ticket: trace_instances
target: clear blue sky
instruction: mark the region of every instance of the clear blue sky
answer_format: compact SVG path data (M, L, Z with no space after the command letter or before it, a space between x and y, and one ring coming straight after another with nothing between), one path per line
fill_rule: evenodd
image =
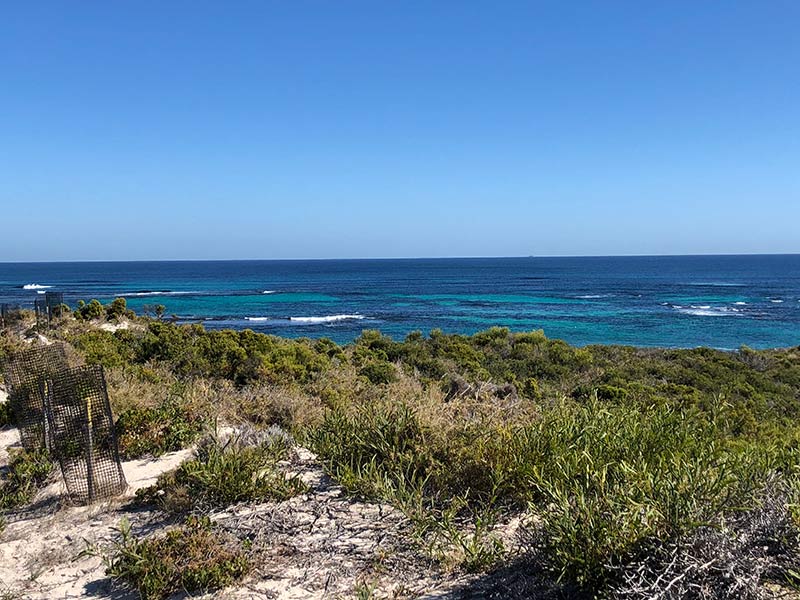
M0 261L90 259L384 257L799 252L800 241L800 1L559 2L193 1L13 2L3 6L0 23Z

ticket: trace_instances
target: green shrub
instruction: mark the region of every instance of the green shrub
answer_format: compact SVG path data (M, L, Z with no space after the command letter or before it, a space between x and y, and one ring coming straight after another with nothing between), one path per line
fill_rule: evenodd
M126 587L137 590L142 600L159 600L167 598L174 593L184 591L190 594L204 593L230 585L245 575L250 567L244 547L236 539L218 530L208 518L189 517L184 525L161 536L141 540L134 537L127 522L120 525L121 539L115 546L113 553L107 560L107 574Z
M12 456L0 487L0 509L13 509L27 504L47 480L54 466L46 451L31 452L21 449Z
M105 307L106 317L109 320L118 320L122 318L131 318L135 316L134 312L127 309L126 299L123 297L117 297L110 304Z
M155 361L172 370L175 375L182 377L216 377L228 379L240 385L259 381L271 383L309 383L330 366L332 357L342 357L338 347L305 339L289 340L243 330L206 331L201 325L180 325L159 320L149 322L144 330L121 330L113 333L93 331L82 331L71 337L74 344L93 358L94 362L101 362L107 366L142 365Z
M204 422L175 400L167 400L155 407L134 407L122 413L116 423L116 431L121 458L128 459L138 458L147 455L158 456L164 453L179 450L188 446L196 440L204 427Z
M321 425L311 432L307 441L323 461L327 468L345 488L368 497L381 497L380 489L386 478L400 486L413 486L426 478L428 469L433 463L424 443L420 426L416 415L407 405L389 406L381 404L372 403L355 408L335 407L327 413Z
M714 524L720 519L754 505L754 499L768 479L774 463L769 453L754 447L733 445L720 436L718 428L697 414L681 412L672 407L609 406L593 400L585 405L564 404L545 415L542 421L519 433L514 452L533 489L532 508L543 517L548 561L560 577L566 577L591 588L602 584L610 575L610 569L635 555L644 544L688 534L701 524Z
M291 442L287 435L276 428L266 432L235 436L224 442L214 438L207 440L198 447L195 458L185 462L176 470L160 476L156 484L137 493L139 501L144 503L155 502L169 512L182 512L197 508L222 507L245 501L284 500L303 492L307 488L297 476L287 477L277 464L288 457L291 451Z
M14 423L14 419L13 412L11 408L11 403L7 401L0 404L0 428L1 428Z
M6 361L16 352L24 348L24 344L18 336L14 335L9 330L2 329L0 332L0 372L2 372Z
M84 356L87 363L92 364L100 364L107 368L124 367L129 365L134 359L136 351L136 339L129 330L120 330L112 332L96 329L83 332L80 335L68 338L73 344Z
M83 320L94 320L102 318L105 314L105 309L101 303L96 299L92 299L88 304L83 301L79 301L76 309L73 314L77 318Z
M394 366L390 363L384 360L370 360L359 369L359 374L367 378L372 383L377 385L390 383L396 380L396 372Z

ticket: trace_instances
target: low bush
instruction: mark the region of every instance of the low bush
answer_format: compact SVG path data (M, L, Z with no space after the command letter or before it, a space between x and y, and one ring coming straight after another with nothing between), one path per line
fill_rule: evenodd
M107 574L123 586L137 591L143 600L162 600L177 592L185 591L191 594L204 593L228 586L244 576L250 567L245 548L239 541L216 528L208 518L189 517L184 525L161 536L139 540L132 535L129 523L123 522L120 527L121 539L116 544L107 560Z
M92 299L88 304L81 300L77 303L77 308L72 312L76 319L87 321L88 320L96 320L104 317L106 313L106 310L98 300Z
M11 408L11 403L7 401L0 404L0 428L1 428L14 423L13 411Z
M369 403L355 407L336 406L326 414L323 422L311 432L307 440L323 461L329 471L349 491L369 498L382 497L381 490L385 488L387 479L405 487L415 487L425 480L434 463L431 455L427 453L418 419L413 410L404 404L396 406L380 403Z
M6 362L14 353L24 348L24 344L19 337L11 333L10 329L0 329L0 375L1 377Z
M179 450L192 444L199 436L205 424L202 419L186 410L180 403L174 400L167 400L154 407L134 407L122 412L116 423L116 430L121 458L131 459L149 455L158 456L164 453Z
M367 378L372 383L377 385L390 383L396 380L396 374L394 366L389 362L382 360L370 360L363 365L359 370L359 374Z
M797 494L783 477L774 477L759 495L757 506L723 521L698 527L691 533L662 542L648 545L636 557L614 569L614 580L610 588L610 596L617 599L642 600L659 597L690 598L699 597L698 590L704 590L703 598L759 600L774 596L764 586L765 580L786 587L798 588L800 568L800 530L788 507L796 504Z
M46 451L31 452L21 449L12 456L0 488L0 509L5 510L17 508L28 503L47 480L55 466Z
M131 318L135 317L135 313L127 308L127 303L125 297L120 297L114 299L110 304L105 307L106 317L109 320L119 320L125 318Z
M314 448L327 471L353 494L390 501L411 518L420 541L465 568L478 571L494 563L501 552L492 530L498 518L530 510L538 524L537 555L553 576L592 595L610 594L641 564L669 576L673 551L687 552L689 566L717 544L732 556L748 545L725 546L718 535L746 538L749 530L733 524L757 518L764 487L775 477L794 486L800 449L800 347L780 350L647 349L617 346L572 347L539 332L517 333L498 327L471 336L416 332L397 342L377 331L366 331L351 345L340 347L328 340L288 340L249 331L207 331L201 326L142 319L141 326L109 334L75 322L70 338L90 361L113 366L111 382L120 415L120 440L125 456L162 452L190 444L199 430L192 424L212 416L234 423L279 424ZM299 489L281 473L282 454L253 443L204 443L196 456L149 491L149 499L181 511L254 499L287 497ZM687 574L683 580L714 587L711 575ZM765 546L780 546L775 530L760 530ZM785 495L779 502L798 513L797 500ZM635 584L646 587L664 583L658 575ZM152 404L166 389L170 404Z
M278 464L289 457L292 450L292 442L288 435L275 427L264 432L250 431L234 435L224 442L214 437L205 440L199 445L194 458L185 462L176 470L160 476L156 484L137 493L138 501L144 503L155 503L169 512L182 512L223 506L246 501L284 500L305 491L306 487L297 476L287 476Z
M717 422L709 422L698 413L684 412L669 406L640 407L628 405L610 407L597 400L580 405L567 403L545 414L540 422L519 432L514 444L517 464L532 488L531 509L542 517L546 561L560 578L568 578L590 589L603 587L618 566L638 555L644 547L692 534L699 526L717 524L756 507L759 493L765 488L777 465L777 455L764 448L733 443L720 435Z

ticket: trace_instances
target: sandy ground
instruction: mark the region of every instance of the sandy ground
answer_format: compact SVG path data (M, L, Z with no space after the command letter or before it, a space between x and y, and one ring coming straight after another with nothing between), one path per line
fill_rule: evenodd
M106 322L99 325L98 328L102 330L110 332L114 332L120 330L125 330L130 328L130 321L124 320L119 322L115 323Z
M115 528L123 517L128 517L134 525L134 531L143 533L162 525L162 517L154 511L134 511L127 503L138 489L153 484L159 474L174 468L191 454L191 449L165 455L157 460L128 461L123 465L129 487L124 497L88 506L66 506L62 500L64 484L57 478L37 495L31 505L22 511L8 515L6 528L0 537L0 579L2 590L27 598L75 598L110 597L113 591L105 577L101 558L87 553L87 549L109 544L116 536ZM19 437L16 428L6 428L0 432L0 466L7 462L8 450L18 445Z
M238 505L211 515L220 527L252 540L257 553L256 568L242 583L205 598L293 600L324 598L356 598L359 588L373 590L373 598L449 598L468 597L458 592L468 579L443 572L424 557L413 544L409 522L391 506L357 501L345 496L341 488L324 474L313 453L299 447L292 469L310 486L310 492L281 503ZM106 577L104 563L94 550L103 553L117 537L117 526L124 517L129 520L135 535L148 535L173 525L162 512L133 507L129 502L137 489L153 484L160 473L173 469L192 454L190 449L149 460L128 461L122 464L130 487L123 497L89 506L67 506L62 500L63 484L57 479L41 491L26 510L7 515L7 527L0 537L0 592L15 598L45 599L66 598L136 598L136 594L122 592ZM8 450L19 444L17 429L0 429L0 468L8 462Z
M252 541L256 556L254 572L237 586L205 596L234 599L254 598L276 600L357 597L358 589L372 589L372 598L445 598L484 597L483 591L476 596L465 592L477 579L444 572L423 555L413 540L410 522L390 505L357 501L344 495L342 488L325 475L313 452L297 447L295 458L286 468L299 475L309 487L309 492L284 502L237 505L211 515L219 526ZM117 528L123 517L130 522L134 535L154 534L176 524L162 512L131 505L135 492L154 483L160 474L174 469L193 454L192 448L151 459L127 461L122 464L129 487L121 497L87 506L70 506L63 500L65 488L57 473L26 508L6 515L6 528L0 535L0 597L40 599L71 598L134 598L138 595L123 592L106 577L102 557L118 537ZM0 470L8 464L10 451L20 446L17 428L0 428ZM508 545L513 546L518 522L509 522L501 532ZM4 389L0 386L0 403L8 400ZM221 436L233 431L224 427Z

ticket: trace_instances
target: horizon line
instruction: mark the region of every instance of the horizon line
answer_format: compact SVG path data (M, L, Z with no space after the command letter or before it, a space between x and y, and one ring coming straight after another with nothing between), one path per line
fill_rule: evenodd
M689 253L667 254L591 254L585 255L575 254L509 255L480 256L476 255L468 256L415 256L393 257L351 257L277 258L178 258L148 259L74 259L42 260L0 261L0 264L41 264L64 263L105 263L182 262L297 262L350 261L388 261L437 260L516 259L598 258L659 258L682 257L734 257L757 256L798 256L800 252L767 252L741 253L732 252L728 253Z

